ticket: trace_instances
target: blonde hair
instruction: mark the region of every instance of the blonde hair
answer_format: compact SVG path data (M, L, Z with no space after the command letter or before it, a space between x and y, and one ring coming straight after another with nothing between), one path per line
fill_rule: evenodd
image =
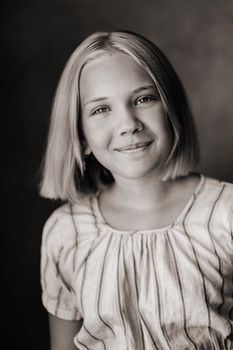
M106 54L106 52L120 51L132 57L149 75L153 80L159 93L168 121L173 139L173 146L164 167L163 180L172 179L186 175L195 168L199 157L199 148L192 116L185 92L181 82L173 68L166 57L157 46L142 36L131 32L121 31L117 32L96 32L85 39L76 49L70 57L63 72L55 95L52 112L46 152L44 160L40 193L46 198L76 201L84 194L94 193L103 185L108 185L114 181L110 172L106 169L91 155L86 161L86 170L84 165L83 138L80 115L79 92L79 81L81 72L85 64L100 55Z

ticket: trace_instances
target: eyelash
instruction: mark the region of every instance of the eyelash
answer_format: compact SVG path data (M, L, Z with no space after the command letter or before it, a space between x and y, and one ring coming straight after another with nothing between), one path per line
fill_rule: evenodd
M110 110L110 108L106 106L101 106L103 107L99 107L92 112L91 111L91 115L94 115L104 113L108 110Z
M153 100L157 100L157 98L155 96L151 95L145 95L147 96L142 96L138 98L135 102L135 104L136 106L139 101L139 105L140 104L147 103L152 101ZM146 98L146 101L142 102L140 102L140 100L145 100Z
M157 100L158 98L152 95L145 95L147 96L142 96L137 99L136 100L134 103L135 106L146 103L148 103L154 100ZM105 113L111 109L107 106L100 106L92 112L91 113L92 117L94 115ZM140 100L145 100L142 102L140 102Z

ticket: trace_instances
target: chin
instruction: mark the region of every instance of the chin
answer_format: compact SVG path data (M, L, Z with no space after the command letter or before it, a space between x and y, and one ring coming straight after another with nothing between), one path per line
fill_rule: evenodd
M125 171L122 171L122 170L117 173L115 173L117 178L118 176L122 178L134 180L146 178L152 176L158 177L161 178L162 176L162 172L158 169L144 169L146 168L140 169L133 169L133 167L129 168L131 169L122 169ZM113 177L115 177L114 174Z

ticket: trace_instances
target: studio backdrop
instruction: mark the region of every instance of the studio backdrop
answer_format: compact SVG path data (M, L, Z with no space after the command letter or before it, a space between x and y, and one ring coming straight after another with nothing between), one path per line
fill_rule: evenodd
M39 179L39 170L45 147L53 96L61 73L70 54L86 36L97 30L108 31L122 29L141 33L157 44L165 53L175 68L186 89L194 116L201 147L201 159L199 170L205 174L226 181L233 182L233 113L232 105L233 87L233 4L231 0L144 0L126 0L122 1L100 0L66 0L16 1L6 2L2 13L4 29L2 80L2 119L4 130L2 140L3 160L2 171L3 181L2 202L4 210L3 231L4 244L2 249L3 289L4 325L6 329L4 333L5 349L17 348L39 350L49 350L47 315L41 304L41 295L39 270L41 233L45 221L57 204L39 197L37 190Z

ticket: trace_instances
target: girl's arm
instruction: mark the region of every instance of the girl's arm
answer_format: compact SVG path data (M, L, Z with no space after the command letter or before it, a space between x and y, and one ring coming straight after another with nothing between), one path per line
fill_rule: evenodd
M49 313L49 317L50 339L50 350L77 350L77 347L74 345L73 338L77 333L80 329L82 325L82 320L78 321L70 321L64 320L50 314Z

